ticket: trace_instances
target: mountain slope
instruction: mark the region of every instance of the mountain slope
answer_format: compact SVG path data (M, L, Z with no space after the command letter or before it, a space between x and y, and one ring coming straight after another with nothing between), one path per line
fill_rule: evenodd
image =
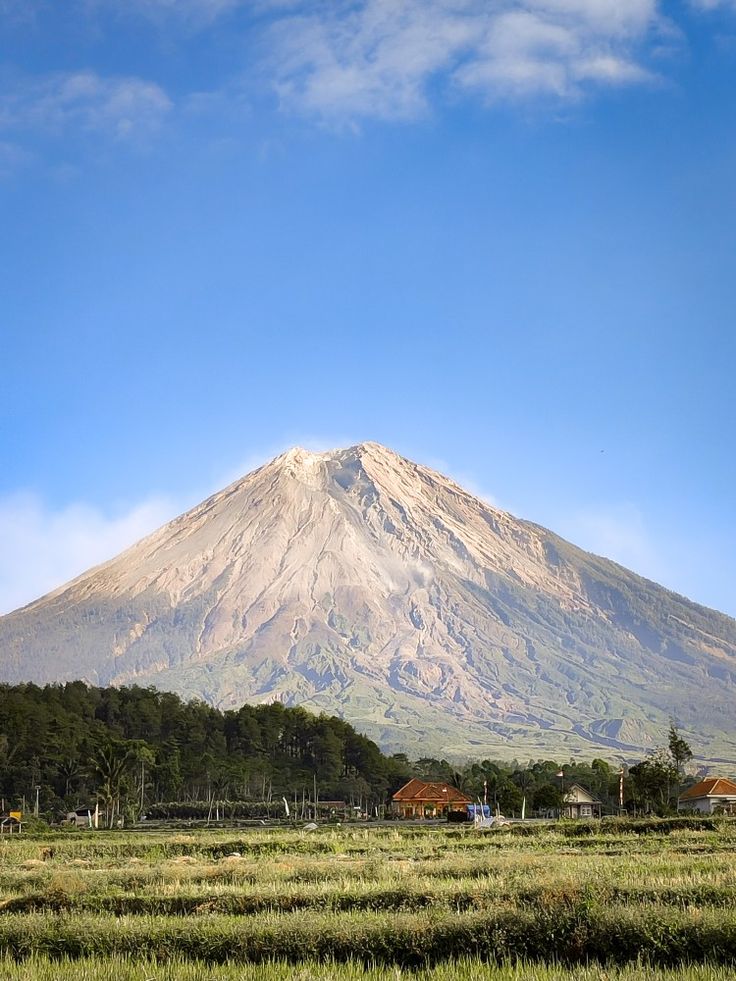
M671 714L683 725L702 757L736 760L736 735L729 732L736 705L736 621L686 600L606 560L585 553L546 530L485 504L442 475L409 461L374 443L321 454L292 450L224 490L107 563L23 609L0 619L0 679L8 681L83 679L94 684L150 684L201 697L221 707L273 699L338 712L387 747L422 754L526 757L559 752L589 755L636 754L660 738Z

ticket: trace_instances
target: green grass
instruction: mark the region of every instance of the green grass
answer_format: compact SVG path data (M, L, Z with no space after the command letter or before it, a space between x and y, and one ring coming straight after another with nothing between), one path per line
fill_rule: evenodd
M736 966L736 822L676 821L534 828L531 832L476 833L472 829L435 827L325 828L311 834L291 829L171 832L88 832L0 841L0 957L10 958L0 969L0 978L177 978L356 978L373 965L375 977L460 977L465 961L473 966L468 978L538 979L727 978Z
M627 965L622 967L585 965L572 969L557 965L543 965L536 962L518 962L514 964L490 965L474 959L465 959L424 969L381 968L352 964L305 962L298 966L282 962L254 965L231 964L215 968L205 962L176 959L164 964L155 961L124 958L88 958L60 961L34 955L21 964L9 959L0 959L0 976L6 981L147 981L389 981L456 981L461 978L470 981L732 981L733 970L705 965L691 965L670 969L662 969L640 964Z
M624 962L638 958L664 967L690 961L724 965L736 964L736 912L720 910L677 910L660 905L644 909L618 904L598 907L572 902L525 910L506 904L481 912L424 911L408 913L378 912L260 914L250 917L210 915L195 918L140 915L117 917L101 914L9 914L0 919L0 950L20 959L38 951L49 956L136 956L200 959L216 965L229 962L260 963L274 958L295 963L306 960L358 961L408 967L429 965L464 956L488 960L548 958L551 952L563 963Z

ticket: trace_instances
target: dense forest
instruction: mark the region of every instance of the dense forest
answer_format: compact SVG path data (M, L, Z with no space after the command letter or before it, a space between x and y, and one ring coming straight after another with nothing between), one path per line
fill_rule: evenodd
M107 823L150 817L193 817L208 813L242 817L284 814L283 796L304 813L304 801L343 801L370 815L377 814L393 792L411 777L452 782L475 798L484 795L495 808L509 815L518 814L525 800L527 813L556 808L565 784L579 783L600 799L608 814L618 806L619 768L599 759L591 763L540 761L524 764L492 761L472 762L458 770L446 761L427 758L412 763L404 754L385 756L377 745L339 718L312 714L301 708L286 708L279 702L222 712L201 701L182 701L178 696L150 688L96 688L76 682L59 685L0 685L0 795L3 809L17 806L53 821L70 809L99 803ZM640 810L665 812L672 806L690 750L673 727L667 747L626 771L626 804Z

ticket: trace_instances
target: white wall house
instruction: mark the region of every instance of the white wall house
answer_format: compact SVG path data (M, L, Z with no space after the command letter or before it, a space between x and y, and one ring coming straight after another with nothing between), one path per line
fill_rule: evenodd
M580 818L601 817L601 801L594 797L584 788L578 784L572 784L565 792L560 816L576 819Z
M736 814L736 783L726 778L713 777L702 780L679 796L679 809L688 810L710 814L721 810L732 811Z

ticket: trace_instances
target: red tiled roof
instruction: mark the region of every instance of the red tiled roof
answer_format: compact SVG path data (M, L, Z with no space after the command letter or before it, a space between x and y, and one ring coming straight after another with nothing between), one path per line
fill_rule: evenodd
M703 780L691 787L680 796L680 800L693 799L701 798L711 796L732 796L736 797L736 783L726 778L718 778L717 777Z
M438 782L426 782L413 778L393 795L393 800L398 802L419 801L465 803L470 803L472 799L450 784Z

